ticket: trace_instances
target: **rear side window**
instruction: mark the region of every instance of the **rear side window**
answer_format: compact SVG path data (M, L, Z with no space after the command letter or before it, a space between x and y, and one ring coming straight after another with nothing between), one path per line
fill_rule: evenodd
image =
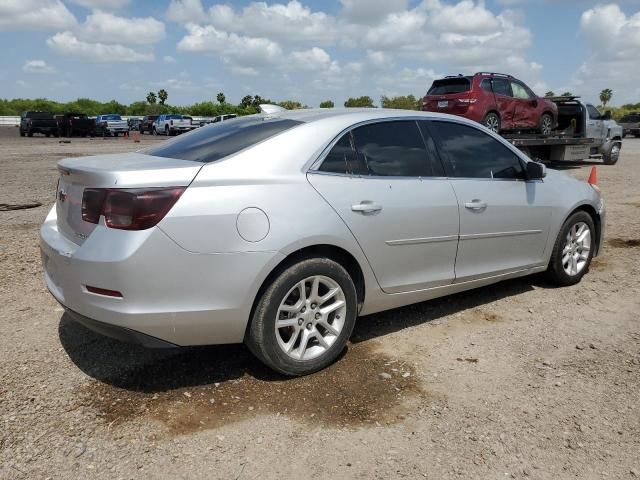
M390 176L421 177L432 176L433 172L425 144L421 133L416 122L412 121L396 121L376 123L362 126L353 130L353 138L356 151L363 156L370 175L379 176Z
M492 80L493 90L495 94L506 96L512 96L511 88L509 83L506 79L500 78L493 78Z
M142 151L141 153L162 157L194 161L205 163L213 162L233 154L285 131L298 125L303 122L287 119L268 119L252 116L221 123L213 124L203 127L169 141Z
M428 95L439 95L457 93L465 92L469 91L471 87L471 83L468 77L456 77L447 79L435 80L428 92Z
M434 122L430 125L437 133L440 153L447 158L451 167L453 177L472 178L491 178L514 179L524 178L524 169L519 159L511 150L489 135L475 128L451 122Z

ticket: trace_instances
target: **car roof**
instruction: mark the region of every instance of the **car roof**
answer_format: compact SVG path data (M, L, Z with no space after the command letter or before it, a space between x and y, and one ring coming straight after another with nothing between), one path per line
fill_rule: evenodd
M305 123L309 123L321 121L334 121L344 124L354 124L371 120L382 119L420 118L429 119L442 119L458 121L458 122L477 126L477 123L471 121L459 116L452 115L435 112L429 112L413 110L378 108L332 108L330 109L320 108L313 109L286 110L274 113L262 115L266 118L276 118L289 119Z

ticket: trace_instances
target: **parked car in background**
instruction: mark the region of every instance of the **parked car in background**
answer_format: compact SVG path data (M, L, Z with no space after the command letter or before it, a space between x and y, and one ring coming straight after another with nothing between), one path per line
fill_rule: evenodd
M95 135L95 126L96 124L95 119L89 118L87 115L79 113L67 113L57 118L60 135L66 137L71 137L74 135L79 135L83 137L90 135Z
M153 124L158 117L157 115L147 115L149 116L144 116L141 122L140 123L138 128L141 134L144 134L145 132L150 134L153 133Z
M139 131L139 128L142 121L142 119L133 117L134 118L129 118L127 121L129 128L130 131Z
M211 118L201 119L198 126L202 126L207 125L213 123L217 123L229 120L237 117L239 115L235 114L226 114L217 116Z
M103 334L156 347L246 342L250 350L269 367L288 375L305 375L326 367L342 353L358 317L546 270L549 280L560 286L577 284L588 271L591 260L602 249L605 207L598 188L531 160L503 138L467 119L432 113L378 109L327 109L286 111L275 106L263 106L268 115L254 115L205 127L139 152L60 160L57 199L40 230L45 283L52 294L67 310L69 317Z
M180 114L163 114L156 119L153 125L153 135L165 135L170 136L186 132L192 130L192 125L191 118Z
M96 117L96 135L107 136L114 135L112 136L117 136L122 133L127 133L129 129L127 121L122 119L120 115L116 114L104 114Z
M557 125L557 106L547 99L537 96L526 84L510 75L494 73L480 72L470 76L450 76L434 81L423 100L423 110L458 115L480 123L494 132L519 130L535 131L548 136Z
M183 115L183 119L189 121L191 126L190 130L192 130L198 127L200 125L195 123L192 117L187 115Z
M621 119L620 124L623 129L623 136L632 135L636 137L640 137L640 112L636 112L626 115Z
M27 136L32 137L34 133L38 133L43 134L47 137L53 136L58 137L59 133L57 120L52 112L32 111L27 111L21 115L19 130L21 136Z

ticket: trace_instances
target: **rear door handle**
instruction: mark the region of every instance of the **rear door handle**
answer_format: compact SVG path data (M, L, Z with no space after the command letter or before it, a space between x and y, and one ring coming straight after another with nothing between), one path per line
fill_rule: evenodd
M355 204L350 207L352 211L361 213L366 214L374 213L378 212L382 210L382 206L375 204L371 201L363 201L358 204Z
M475 199L470 202L467 202L464 204L466 209L477 211L483 210L487 208L487 203L483 202L479 199Z

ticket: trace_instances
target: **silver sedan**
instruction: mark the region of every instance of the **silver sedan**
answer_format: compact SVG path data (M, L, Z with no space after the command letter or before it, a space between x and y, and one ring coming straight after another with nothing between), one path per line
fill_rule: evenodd
M604 205L597 188L532 161L500 137L465 119L432 113L375 109L334 109L287 111L265 106L264 113L214 124L136 153L65 159L58 163L60 175L56 202L41 228L41 247L47 287L73 318L99 333L153 347L200 345L244 342L260 360L285 375L303 375L319 370L336 359L350 337L357 317L545 270L550 280L562 286L579 282L603 243Z

